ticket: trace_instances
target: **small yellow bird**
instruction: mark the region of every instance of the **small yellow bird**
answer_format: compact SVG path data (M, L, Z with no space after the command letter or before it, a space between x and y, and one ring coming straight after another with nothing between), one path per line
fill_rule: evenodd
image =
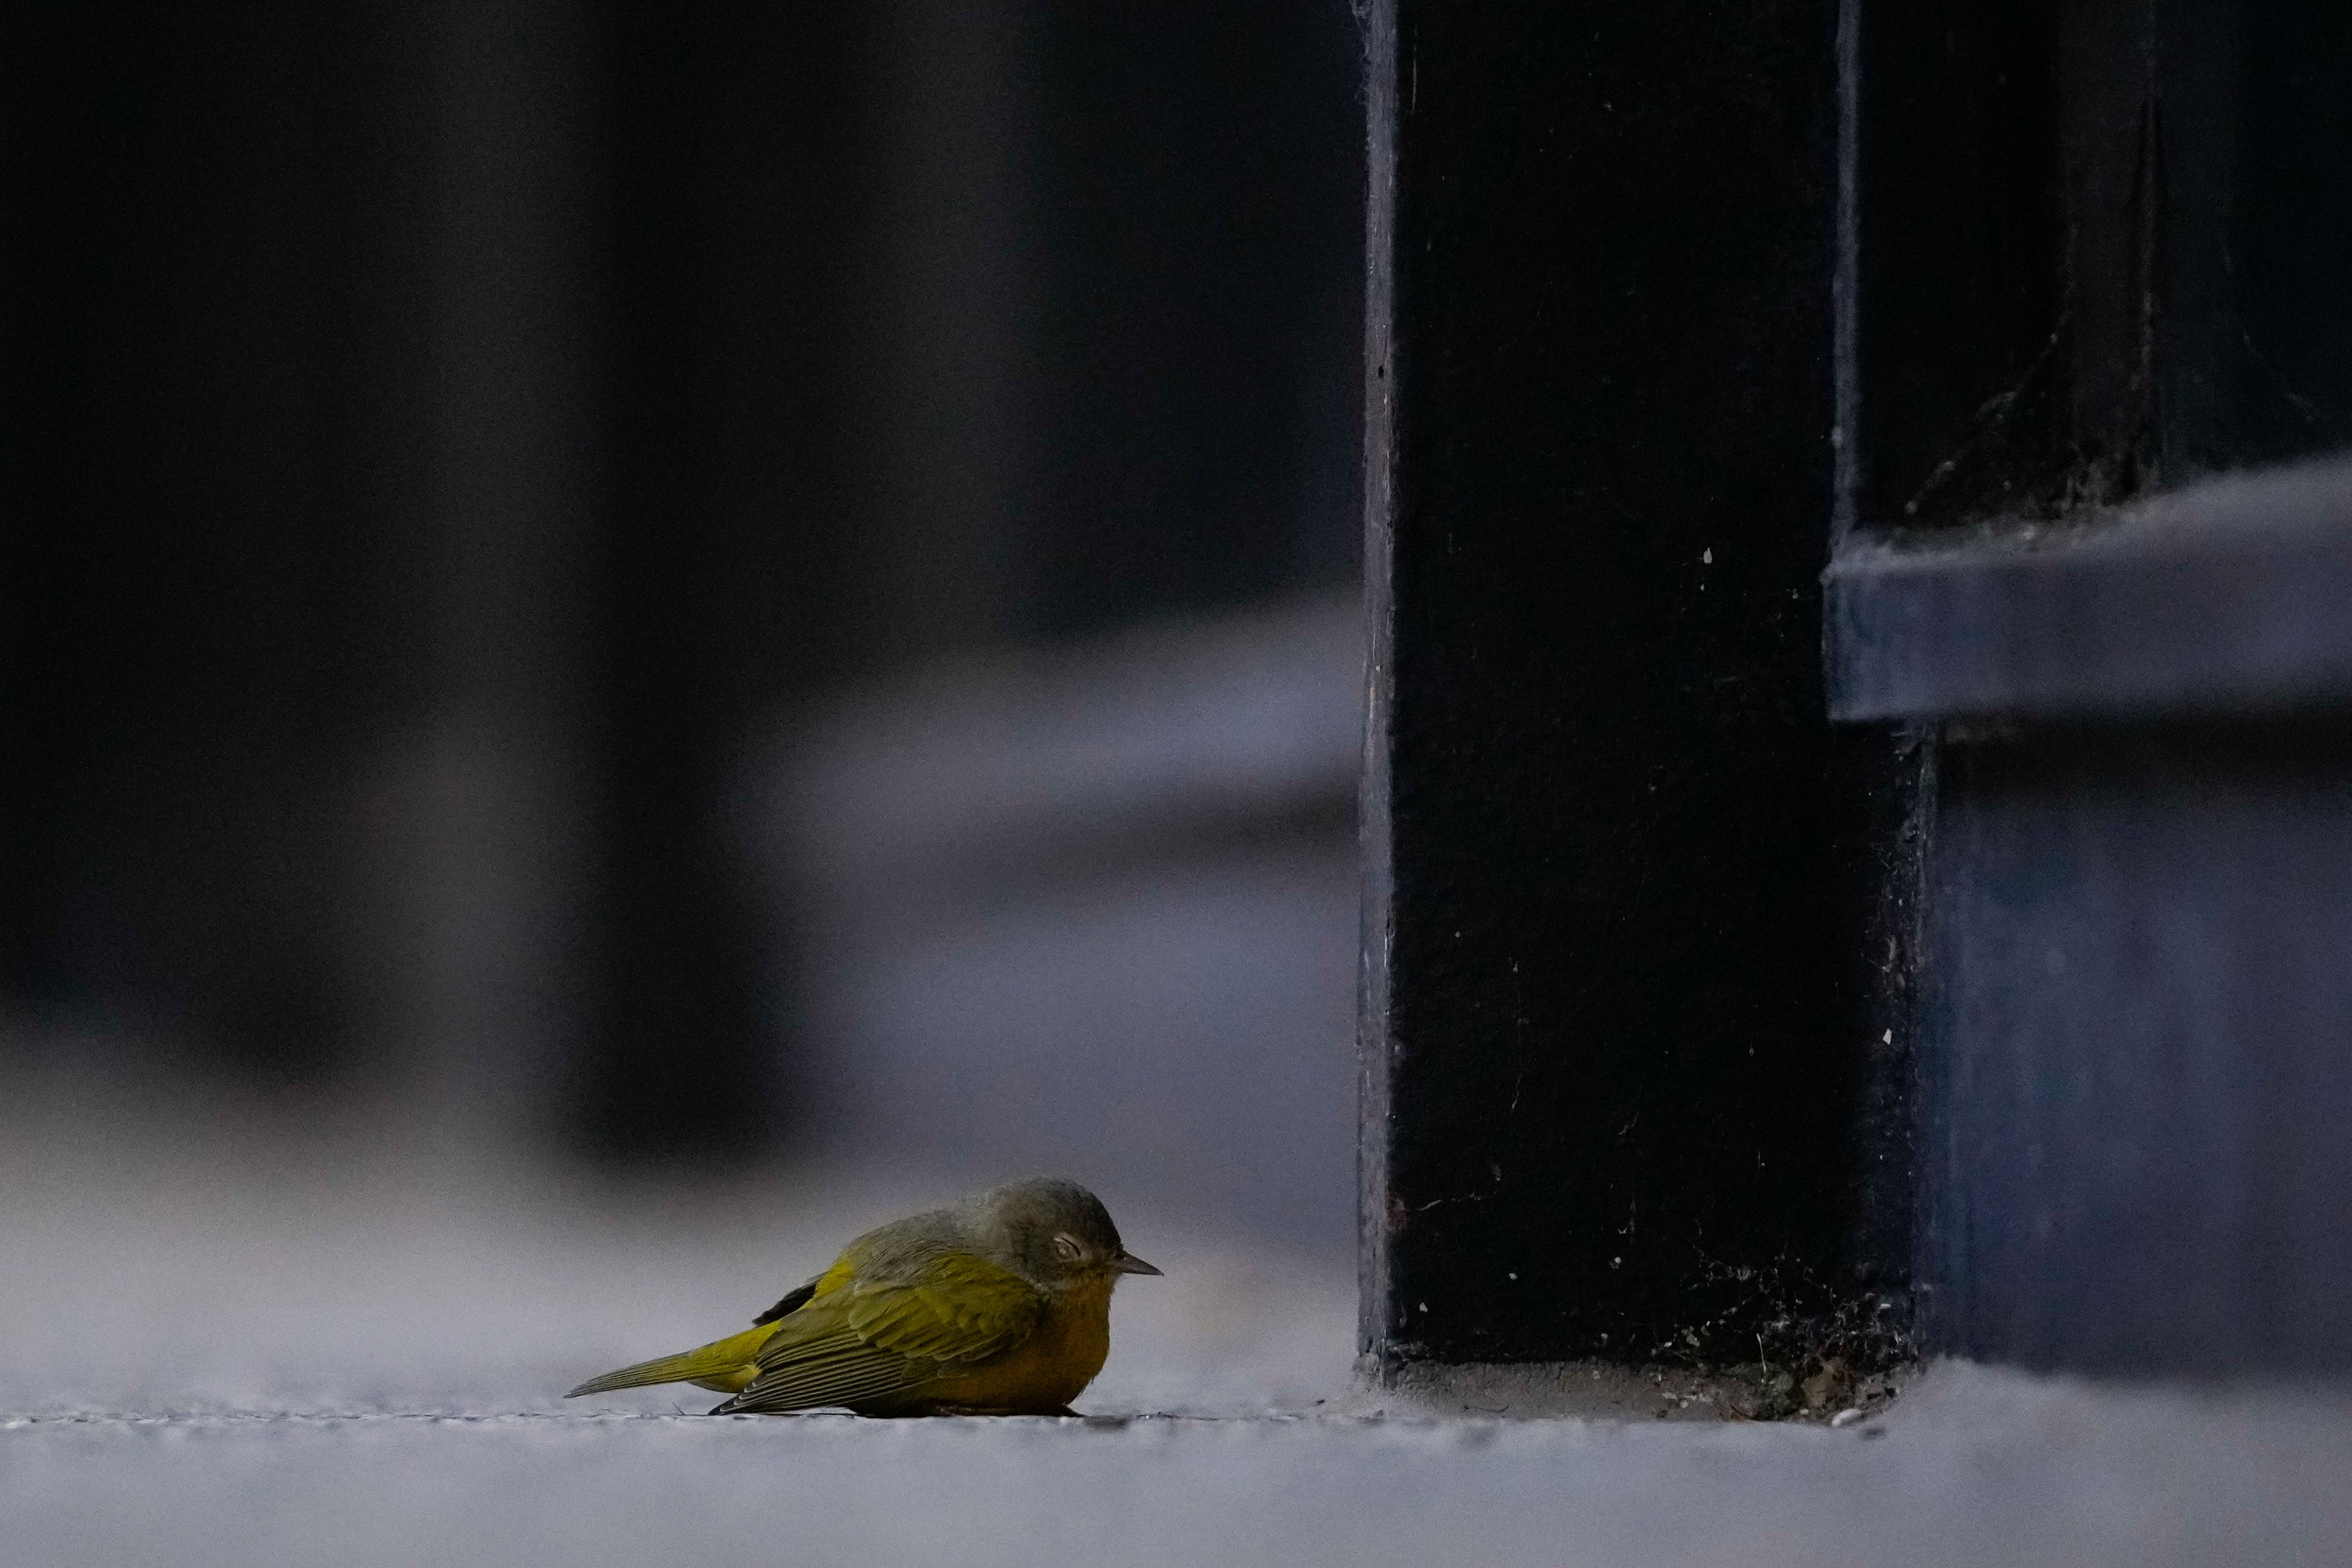
M753 1329L688 1352L621 1368L578 1385L566 1397L681 1381L732 1395L710 1414L776 1413L836 1406L868 1415L1072 1415L1067 1405L1097 1374L1108 1352L1108 1301L1119 1275L1162 1272L1127 1252L1103 1204L1085 1187L1061 1178L1013 1180L956 1205L892 1221L853 1240L830 1268L755 1318Z

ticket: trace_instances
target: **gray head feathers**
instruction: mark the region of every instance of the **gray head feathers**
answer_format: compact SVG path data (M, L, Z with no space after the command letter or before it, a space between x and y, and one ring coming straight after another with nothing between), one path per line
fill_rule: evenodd
M1129 1254L1105 1206L1091 1192L1076 1183L1058 1177L1028 1177L1010 1181L965 1201L960 1207L990 1250L1012 1263L1018 1273L1040 1285L1067 1283L1108 1273L1160 1273L1157 1269Z

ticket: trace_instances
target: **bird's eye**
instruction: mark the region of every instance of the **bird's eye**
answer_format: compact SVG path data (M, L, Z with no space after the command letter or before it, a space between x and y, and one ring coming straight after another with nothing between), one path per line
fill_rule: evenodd
M1053 1247L1057 1258L1066 1262L1078 1261L1082 1250L1077 1241L1067 1234L1060 1234L1053 1237Z

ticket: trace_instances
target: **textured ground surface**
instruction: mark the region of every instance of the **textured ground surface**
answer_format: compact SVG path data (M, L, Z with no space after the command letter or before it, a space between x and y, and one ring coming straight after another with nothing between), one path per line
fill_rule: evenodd
M1979 1373L1927 1379L1881 1427L1324 1417L882 1423L832 1416L784 1419L557 1415L114 1417L16 1422L0 1433L0 1534L15 1564L789 1563L1731 1564L1836 1563L2341 1563L2352 1534L2352 1423L2343 1402L2108 1394Z
M1633 1382L1587 1378L1632 1419L1521 1415L1578 1406L1571 1374L1532 1402L1487 1379L1417 1404L1349 1392L1351 1293L1343 1261L1189 1231L1138 1197L1118 1205L1129 1241L1171 1274L1121 1288L1111 1362L1076 1421L878 1421L680 1416L660 1390L566 1405L555 1396L580 1376L730 1329L822 1262L830 1245L917 1196L877 1182L593 1194L488 1173L417 1151L320 1156L316 1140L255 1138L247 1127L236 1146L279 1149L268 1163L201 1148L0 1138L0 1558L14 1568L47 1564L596 1563L2340 1563L2352 1539L2352 1393L2316 1389L2129 1391L1957 1367L1921 1375L1883 1415L1845 1426L1726 1423Z

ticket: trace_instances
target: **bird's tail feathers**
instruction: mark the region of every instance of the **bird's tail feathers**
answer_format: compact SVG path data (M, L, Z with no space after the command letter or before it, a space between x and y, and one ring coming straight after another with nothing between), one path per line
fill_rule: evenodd
M686 1352L625 1366L592 1379L571 1390L566 1398L641 1386L717 1378L731 1373L747 1373L754 1353L773 1331L771 1324Z

